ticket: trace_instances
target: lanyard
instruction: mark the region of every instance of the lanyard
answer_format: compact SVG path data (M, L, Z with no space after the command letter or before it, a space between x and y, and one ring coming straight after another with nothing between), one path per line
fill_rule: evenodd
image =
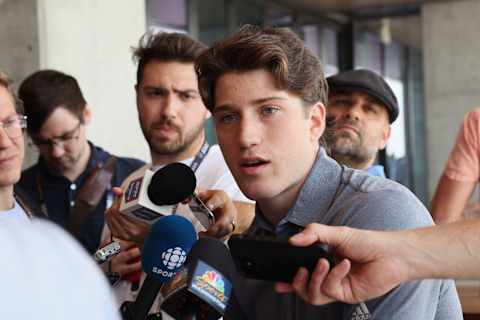
M197 153L195 157L190 165L190 167L194 173L195 173L202 162L204 160L210 149L210 146L206 140L205 141L198 153ZM179 204L175 204L172 210L171 214L174 214L178 208Z

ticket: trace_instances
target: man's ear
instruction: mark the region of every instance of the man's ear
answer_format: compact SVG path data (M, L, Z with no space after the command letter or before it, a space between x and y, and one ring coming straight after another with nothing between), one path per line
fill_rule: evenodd
M204 117L205 121L212 117L212 113L205 107L206 111L207 110Z
M319 103L314 104L310 109L309 119L310 123L310 130L312 142L317 143L320 138L323 134L325 130L326 120L326 109L323 103L317 102Z
M87 105L86 104L85 108L82 113L83 117L84 124L89 124L92 118L92 112L89 106Z
M380 142L379 146L379 150L383 150L386 146L391 135L391 126L387 124L383 130L382 135L382 139Z

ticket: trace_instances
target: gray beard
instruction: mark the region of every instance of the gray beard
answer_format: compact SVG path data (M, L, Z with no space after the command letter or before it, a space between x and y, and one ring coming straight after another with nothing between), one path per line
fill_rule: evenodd
M360 140L354 141L345 137L340 137L336 138L331 135L327 139L327 143L331 156L335 159L347 159L350 163L361 164L366 163L376 156L376 151L368 150L363 146L363 140L360 136Z

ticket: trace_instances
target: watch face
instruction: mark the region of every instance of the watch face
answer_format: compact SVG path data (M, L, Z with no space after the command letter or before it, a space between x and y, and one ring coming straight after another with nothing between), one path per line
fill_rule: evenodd
M115 286L119 281L121 277L119 272L106 272L106 276L111 286Z

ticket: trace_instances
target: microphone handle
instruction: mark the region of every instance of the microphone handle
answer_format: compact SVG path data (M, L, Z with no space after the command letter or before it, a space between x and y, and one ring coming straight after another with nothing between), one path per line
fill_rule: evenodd
M133 320L133 315L132 308L133 302L131 301L126 301L124 302L123 302L120 308L120 315L121 313L122 320Z
M190 301L190 303L187 302L184 307L182 311L182 313L179 319L182 320L200 320L201 318L201 311L200 306L196 303L192 303L192 301Z
M160 289L161 289L162 283L154 279L148 274L141 287L140 291L132 307L134 318L133 316L133 320L145 320L146 317L151 307L157 296Z

